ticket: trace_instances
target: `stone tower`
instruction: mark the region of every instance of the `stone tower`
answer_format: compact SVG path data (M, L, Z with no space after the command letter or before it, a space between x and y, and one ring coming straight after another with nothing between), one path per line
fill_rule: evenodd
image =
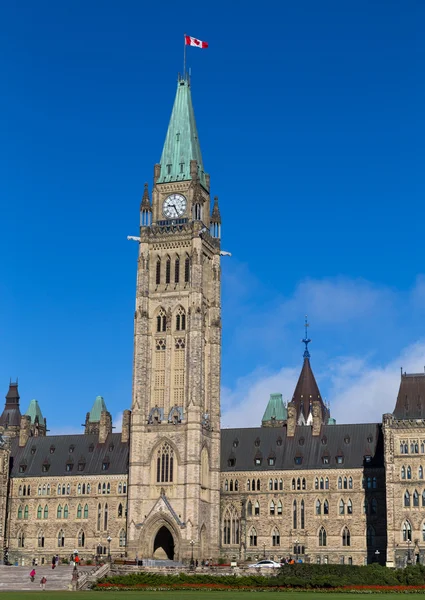
M220 236L221 220L217 198L211 214L210 179L204 169L191 98L190 80L179 77L175 100L160 163L155 165L151 202L146 184L140 208L140 234L134 331L133 389L129 475L128 550L130 556L168 558L183 560L217 557L219 550L220 389L221 331L220 271Z

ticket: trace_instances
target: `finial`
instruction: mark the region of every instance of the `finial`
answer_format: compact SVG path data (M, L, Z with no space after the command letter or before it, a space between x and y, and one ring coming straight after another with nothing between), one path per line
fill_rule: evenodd
M211 218L211 222L221 224L221 218L218 201L218 197L216 196L214 197L214 201L213 208Z
M308 350L308 345L311 341L312 340L307 337L308 333L308 330L309 324L307 320L307 314L305 317L305 336L303 340L301 340L305 345L305 350L303 356L305 358L310 358L310 354Z
M150 200L149 196L148 183L145 183L144 186L144 190L140 207L140 209L144 208L145 209L149 209L150 211Z

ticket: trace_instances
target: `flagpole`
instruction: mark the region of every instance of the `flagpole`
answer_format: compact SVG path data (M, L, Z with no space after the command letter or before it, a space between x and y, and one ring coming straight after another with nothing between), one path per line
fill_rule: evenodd
M186 34L184 34L184 62L183 75L183 79L187 78L186 77Z

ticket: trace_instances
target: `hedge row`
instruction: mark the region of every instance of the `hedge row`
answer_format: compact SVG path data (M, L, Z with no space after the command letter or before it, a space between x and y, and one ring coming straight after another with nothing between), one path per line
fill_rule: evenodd
M328 565L307 564L284 565L277 574L269 577L257 575L242 576L211 574L193 574L181 573L174 575L165 575L157 573L142 572L121 576L110 577L100 583L120 584L129 587L140 585L145 585L151 587L161 586L182 587L186 584L213 584L238 588L271 588L275 587L308 588L337 588L356 585L381 585L385 586L416 585L425 585L425 567L420 565L410 566L405 569L394 570L375 564L366 566Z

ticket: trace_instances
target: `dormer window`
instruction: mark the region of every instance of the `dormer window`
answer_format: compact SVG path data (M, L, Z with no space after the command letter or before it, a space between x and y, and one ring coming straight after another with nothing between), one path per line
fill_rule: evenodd
M260 445L260 439L257 437L254 442L255 447L259 447Z
M94 450L94 445L92 444L91 443L88 449L89 452L93 452Z
M50 467L50 463L46 462L44 462L42 466L42 471L43 473L47 473L48 472Z
M300 446L303 446L305 442L304 438L302 436L299 440L299 442L298 442Z
M234 448L238 447L239 443L238 439L235 439L233 442L233 446Z
M23 463L22 462L19 466L19 471L20 473L24 473L26 471L27 465Z
M329 457L328 455L324 455L322 458L322 462L324 465L328 465L329 463Z
M73 453L75 448L74 444L73 446L72 444L69 448L69 453Z
M344 442L345 444L349 444L350 442L350 436L346 435L344 438Z
M109 452L112 452L114 449L114 444L110 444L109 447Z
M342 465L344 463L344 459L343 455L340 455L336 456L336 463L340 465Z
M296 456L294 460L296 465L301 465L303 461L303 457L301 456Z
M78 471L80 472L84 471L85 467L85 463L84 461L80 461L78 464Z
M276 441L276 445L278 446L282 446L282 438L280 437L278 437Z
M102 462L102 471L106 471L109 470L109 464L110 466L109 460L106 460Z
M73 469L73 463L71 462L67 462L65 468L66 472L71 472Z
M372 455L365 455L364 458L365 462L369 463L370 462L371 462L372 457L370 456Z
M372 443L373 441L373 437L370 433L367 438L368 443Z
M229 458L228 461L228 466L231 467L235 467L236 461L236 459L234 458Z
M268 466L275 466L276 462L276 458L272 456L268 458Z
M258 457L256 457L254 461L255 466L261 466L262 460L262 458Z
M52 445L50 447L50 454L53 454L55 451L55 447L56 446Z
M322 445L326 445L327 443L327 437L325 436L324 435L321 439L321 441Z

